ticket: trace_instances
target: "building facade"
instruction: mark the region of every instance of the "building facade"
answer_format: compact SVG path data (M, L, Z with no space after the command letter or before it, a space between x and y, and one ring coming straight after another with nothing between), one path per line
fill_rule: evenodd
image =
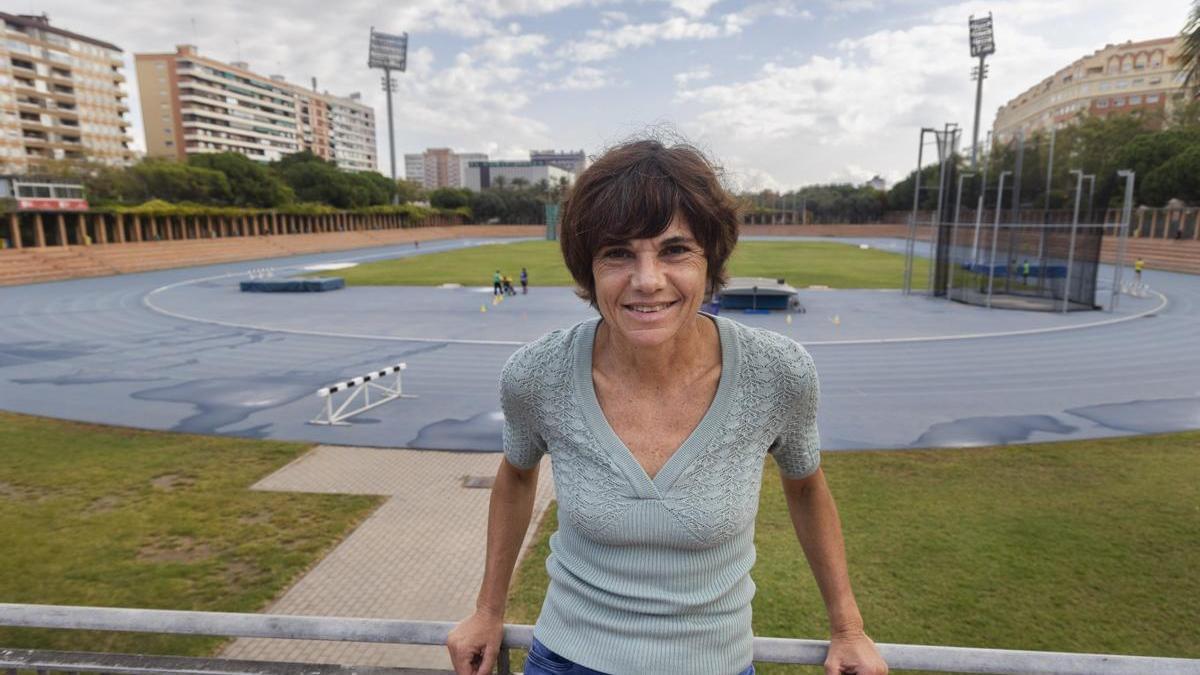
M1144 114L1153 122L1164 120L1174 105L1187 99L1182 86L1184 79L1180 54L1182 38L1170 37L1155 40L1109 45L1066 66L1005 104L999 110L993 126L993 136L999 143L1009 143L1020 130L1027 136L1035 132L1061 128L1081 115Z
M40 160L87 160L112 165L126 165L134 159L130 144L127 96L122 87L124 80L122 50L113 44L52 26L45 15L16 15L0 12L4 34L0 44L0 173L26 173Z
M430 190L445 187L466 187L466 178L469 165L474 162L485 162L489 159L485 153L456 153L449 148L429 148L421 154L405 154L405 175L407 180L418 183L425 189Z
M287 82L282 75L265 76L252 72L246 62L225 63L201 56L193 45L178 45L175 53L137 54L135 58L148 156L182 160L192 153L237 152L259 161L273 161L290 154L306 150L347 170L377 170L374 111L355 96L342 98Z
M470 162L466 174L466 188L477 191L491 187L501 178L507 185L516 180L522 180L531 185L544 180L551 185L555 185L565 180L568 185L574 182L575 174L543 161L474 161Z
M583 150L574 151L532 150L530 154L530 160L534 162L544 162L549 165L557 167L578 176L587 166L587 157Z

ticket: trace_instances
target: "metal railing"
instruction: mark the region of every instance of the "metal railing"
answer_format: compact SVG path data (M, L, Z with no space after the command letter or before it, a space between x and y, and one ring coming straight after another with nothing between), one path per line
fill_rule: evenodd
M0 603L0 626L178 634L233 637L291 639L422 645L443 645L455 623L401 620L39 605ZM963 673L1063 675L1200 675L1200 659L986 649L880 643L877 647L892 671L917 670ZM365 668L308 664L274 664L256 661L20 650L0 648L0 669L69 672L176 673L299 673L321 675L350 672L408 674L440 672L426 670ZM828 645L827 641L755 637L754 660L758 662L810 665L822 665ZM506 624L499 668L500 675L510 675L509 649L530 647L533 626Z

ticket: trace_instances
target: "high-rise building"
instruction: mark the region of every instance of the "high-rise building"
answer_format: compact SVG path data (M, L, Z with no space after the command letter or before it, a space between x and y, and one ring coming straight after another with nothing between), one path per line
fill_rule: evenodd
M419 183L426 189L435 189L443 187L465 187L468 165L473 162L487 161L488 157L483 153L456 153L448 148L429 148L424 153L404 155L406 180Z
M1173 105L1187 97L1182 86L1185 77L1180 56L1182 37L1170 37L1146 41L1111 44L1064 67L999 108L993 127L993 137L1002 143L1008 143L1020 130L1027 134L1062 127L1081 115L1143 114L1152 122L1163 121Z
M16 15L0 12L4 34L0 44L0 173L24 173L39 160L88 160L113 165L128 164L131 160L127 96L121 86L124 81L122 49L110 43L52 26L47 15Z
M530 160L534 162L543 162L549 165L557 167L578 176L587 166L587 158L583 150L562 152L551 150L532 150L530 154Z
M346 170L377 170L374 111L355 95L343 98L287 82L282 75L265 76L252 72L246 62L225 63L201 56L193 45L179 45L174 53L135 55L148 156L183 159L189 154L233 151L261 161L270 161L306 149Z

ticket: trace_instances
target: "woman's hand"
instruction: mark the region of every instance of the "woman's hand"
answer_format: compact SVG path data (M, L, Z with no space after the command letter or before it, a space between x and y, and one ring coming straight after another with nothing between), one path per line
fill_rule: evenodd
M824 667L826 675L885 675L889 672L887 665L878 652L873 641L863 632L847 634L836 634L831 637L830 644Z
M503 617L478 609L474 614L460 622L449 634L446 643L456 675L484 675L492 672L497 659L503 636Z

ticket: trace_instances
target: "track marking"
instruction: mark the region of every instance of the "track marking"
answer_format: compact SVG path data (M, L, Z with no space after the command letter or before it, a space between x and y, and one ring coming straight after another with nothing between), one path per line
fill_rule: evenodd
M499 346L511 347L524 345L529 341L490 340L381 335L316 331L231 322L194 316L171 311L157 305L151 300L151 296L179 287L210 281L242 276L246 272L235 272L181 281L155 288L142 296L142 304L153 312L181 320L233 328L291 334L382 341ZM1150 291L1161 300L1155 307L1133 315L1074 325L1001 332L956 334L950 335L844 340L803 341L804 346L845 346L955 341L1033 335L1079 330L1114 325L1145 317L1163 310L1170 304L1168 298L1159 291ZM434 253L459 248L514 242L484 240L475 243L420 252ZM394 256L393 252L370 254L346 258L334 262L349 262ZM304 263L275 268L281 270L304 270Z

